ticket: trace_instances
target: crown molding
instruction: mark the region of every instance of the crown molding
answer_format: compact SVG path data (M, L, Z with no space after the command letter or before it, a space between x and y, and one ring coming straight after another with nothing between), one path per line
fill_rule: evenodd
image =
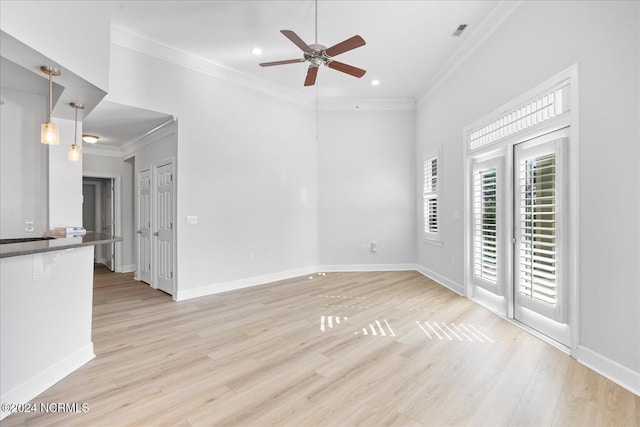
M104 146L94 146L96 145L89 146L85 143L82 149L83 155L92 155L118 158L122 158L123 154L122 150L118 147L110 146L102 145Z
M181 50L171 46L148 38L127 28L111 25L111 43L118 45L196 71L224 81L260 92L309 108L313 107L313 100L300 95L299 92L256 78L232 69L221 64Z
M178 49L169 45L150 39L125 27L111 25L111 43L202 73L221 80L247 88L311 109L316 109L315 98L303 95L298 91L268 82L230 68L221 64ZM382 98L352 99L326 98L318 100L318 108L325 110L415 110L415 103L413 99L406 98Z
M360 111L411 111L415 110L415 102L413 98L319 98L317 106L318 110L330 110L345 111L349 110Z
M478 24L477 28L454 53L451 57L438 71L422 90L418 94L416 98L416 105L420 106L443 85L454 72L473 54L514 11L519 7L523 0L501 0L484 20Z
M122 144L121 149L123 154L123 158L129 158L137 151L148 145L164 138L167 136L175 133L175 127L170 127L169 125L176 122L176 119L172 117L144 134Z

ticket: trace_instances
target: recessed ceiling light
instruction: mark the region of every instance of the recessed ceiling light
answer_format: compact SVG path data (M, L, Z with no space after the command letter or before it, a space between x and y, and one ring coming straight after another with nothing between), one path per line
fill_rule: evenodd
M371 80L371 85L376 86L380 84L380 81L378 80L373 80L372 82Z
M262 49L258 48L260 47L256 47L251 50L251 52L255 55L261 55L262 53Z

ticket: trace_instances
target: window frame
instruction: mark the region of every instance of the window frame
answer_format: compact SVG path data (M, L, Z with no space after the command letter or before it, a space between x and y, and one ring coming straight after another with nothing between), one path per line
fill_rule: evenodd
M427 152L423 159L423 186L422 190L423 196L423 209L422 213L423 225L423 238L426 243L441 246L443 242L441 238L442 222L442 196L442 152L441 145L437 148ZM428 230L428 224L432 219L429 212L427 200L435 200L436 206L435 220L437 229L433 231ZM429 185L428 189L428 181L426 172L428 163L434 160L436 161L436 173L429 175L429 182L435 178L435 186Z

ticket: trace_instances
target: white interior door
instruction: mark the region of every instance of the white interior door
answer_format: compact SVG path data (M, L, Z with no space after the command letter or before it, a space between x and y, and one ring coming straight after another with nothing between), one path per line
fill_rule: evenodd
M168 163L160 166L155 169L155 225L156 231L154 232L155 246L155 265L153 269L155 273L155 284L157 288L171 295L173 294L173 226L174 222L173 215L174 198L173 173L173 163Z
M138 279L153 286L152 280L151 267L151 253L152 249L151 244L151 172L149 168L138 172L138 227L137 231L138 237L138 261L137 265L138 273Z
M561 129L514 146L514 295L514 318L565 345L570 345L570 331L568 323L568 294L567 289L565 245L566 216L565 171L563 150L568 141L568 129Z

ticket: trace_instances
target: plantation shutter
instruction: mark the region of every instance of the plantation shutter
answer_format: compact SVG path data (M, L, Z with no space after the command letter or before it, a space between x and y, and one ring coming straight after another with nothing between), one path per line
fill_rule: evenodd
M497 167L491 167L478 170L474 173L473 198L474 221L473 250L474 276L496 284L498 277L498 250L497 197Z
M551 304L555 304L557 297L557 276L556 272L557 258L557 185L556 152L551 152L521 159L517 165L519 173L519 220L518 233L519 237L518 266L518 292L524 296Z
M439 230L438 190L438 156L429 159L424 162L424 229L425 233L437 234Z

